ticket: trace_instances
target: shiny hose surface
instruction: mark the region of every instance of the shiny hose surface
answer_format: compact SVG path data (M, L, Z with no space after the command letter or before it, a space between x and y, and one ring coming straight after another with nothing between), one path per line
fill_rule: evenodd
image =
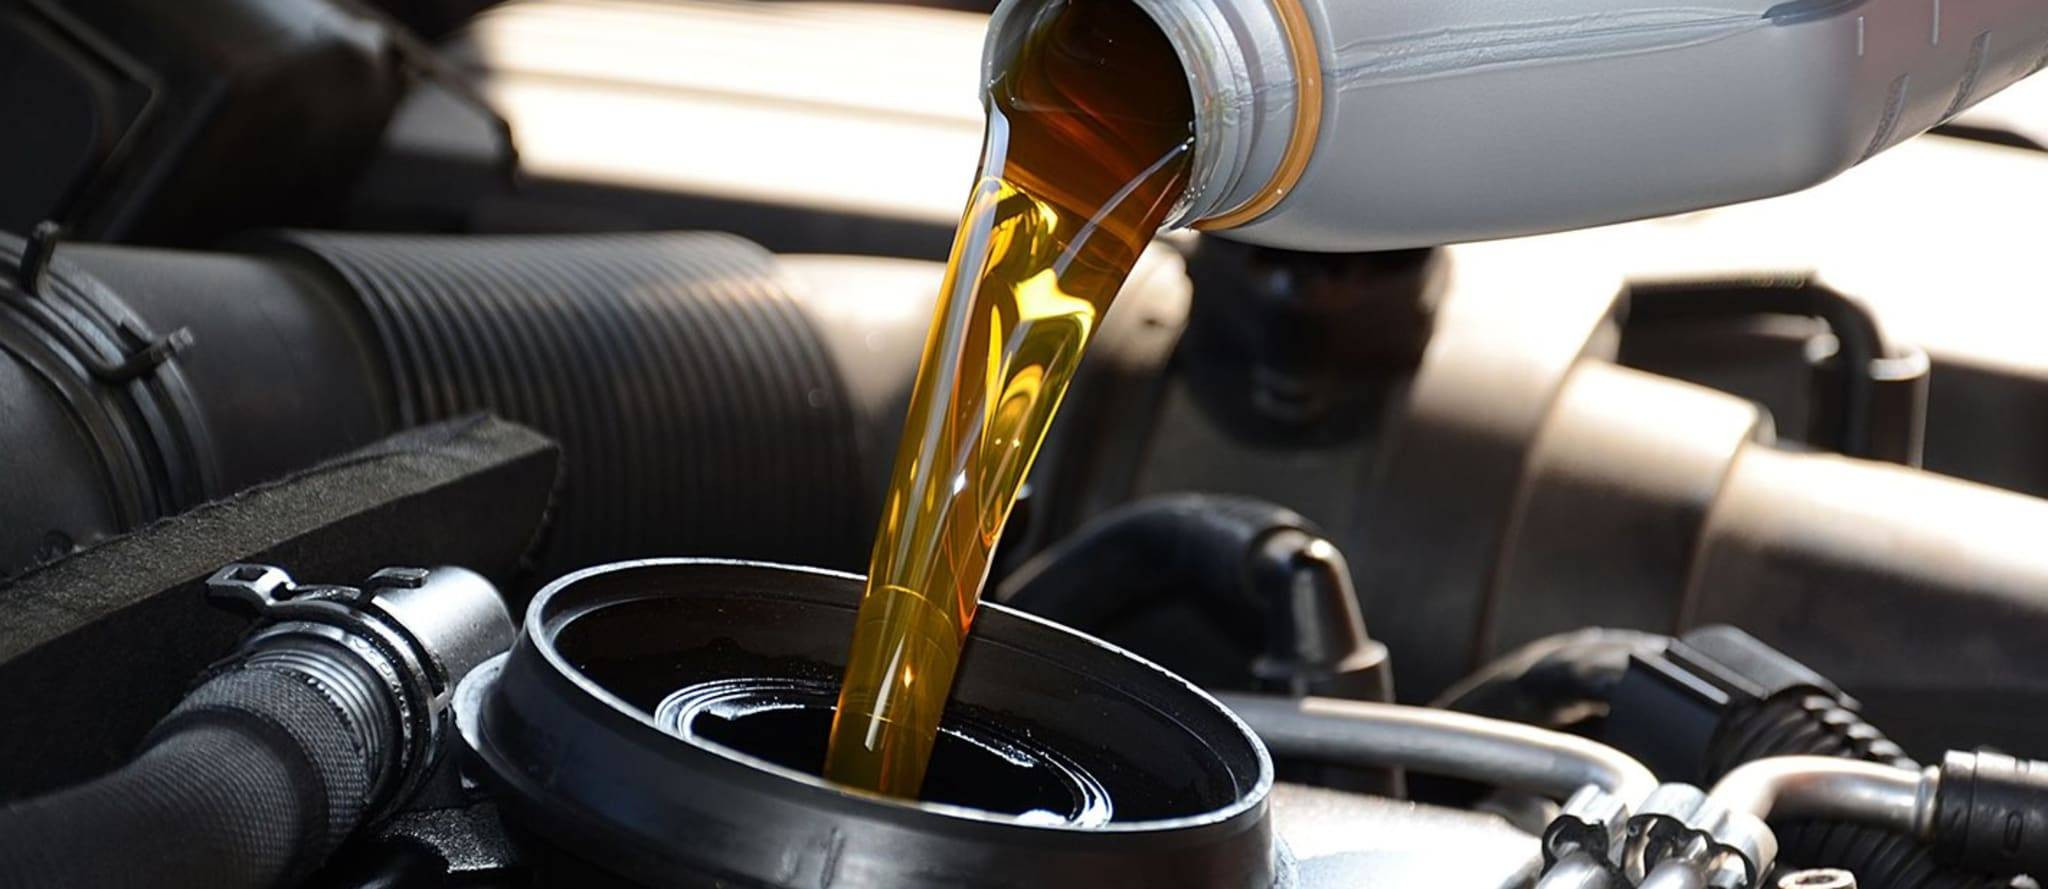
M1426 708L1318 698L1299 699L1223 693L1217 697L1250 725L1276 756L1301 758L1337 764L1403 768L1525 790L1562 800L1586 785L1597 786L1634 805L1658 785L1655 776L1636 760L1612 748L1580 737L1509 722Z
M1758 760L1741 766L1722 778L1709 793L1710 801L1761 818L1831 818L1882 827L1911 836L1926 837L1932 832L1936 782L1931 775L1892 766L1840 758L1816 756L1788 756Z

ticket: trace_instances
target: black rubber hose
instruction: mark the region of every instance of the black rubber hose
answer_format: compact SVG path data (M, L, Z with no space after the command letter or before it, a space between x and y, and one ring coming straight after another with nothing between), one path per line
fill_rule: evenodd
M1266 607L1245 594L1249 558L1262 539L1284 530L1316 531L1308 519L1279 506L1250 498L1188 494L1154 498L1111 511L1024 565L999 585L998 600L1088 632L1100 632L1169 598L1190 604L1250 656L1266 646Z
M367 815L396 761L396 707L365 663L334 642L295 636L277 640L205 682L154 729L136 760L108 775L52 794L0 807L0 886L133 887L141 879L159 889L264 889L296 881L321 863Z
M1153 498L1113 510L1024 565L998 587L998 599L1130 648L1206 687L1388 701L1394 696L1384 647L1367 636L1348 562L1305 518L1285 508L1251 498L1182 493Z
M1803 754L1853 758L1913 769L1920 767L1877 729L1834 697L1795 688L1734 713L1724 720L1709 750L1708 778L1716 779L1743 763L1770 756ZM1806 867L1842 868L1856 873L1863 889L1982 889L2010 886L2011 880L1941 863L1932 847L1905 836L1874 827L1833 822L1801 820L1772 825L1780 843L1779 861Z
M1621 682L1636 654L1660 651L1672 641L1667 636L1630 630L1590 628L1538 639L1496 659L1443 692L1429 706L1560 729L1582 725L1605 714L1612 691Z
M2002 874L2048 875L2048 762L2018 759L1998 753L1950 751L1942 762L1934 823L1936 851L1945 861Z

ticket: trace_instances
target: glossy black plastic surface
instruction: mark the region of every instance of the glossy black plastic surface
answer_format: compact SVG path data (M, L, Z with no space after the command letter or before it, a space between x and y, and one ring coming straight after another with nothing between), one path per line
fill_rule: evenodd
M1108 645L1000 606L987 606L963 662L949 719L968 738L1027 739L1026 754L1053 757L1101 787L1111 810L1105 824L1048 815L1047 789L1028 768L1009 776L1014 800L983 788L964 805L898 801L837 788L796 765L791 746L728 733L724 740L768 755L753 756L706 737L687 741L655 712L677 691L720 680L830 681L839 668L862 584L853 575L739 562L672 560L601 566L559 580L535 599L514 652L471 675L457 696L464 736L515 818L557 847L641 885L688 887L731 884L798 887L1050 886L1269 887L1280 881L1268 805L1273 770L1263 748L1238 720L1204 694L1170 674ZM934 772L942 784L976 761L965 756Z

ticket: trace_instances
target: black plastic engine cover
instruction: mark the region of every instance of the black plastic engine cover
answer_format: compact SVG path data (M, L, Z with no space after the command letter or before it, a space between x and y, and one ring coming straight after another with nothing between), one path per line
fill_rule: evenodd
M32 124L10 128L0 142L0 230L23 232L40 220L57 219L90 239L190 245L211 242L227 232L256 226L318 224L338 217L345 189L366 162L409 79L398 35L380 16L330 0L16 0L0 7L0 119Z

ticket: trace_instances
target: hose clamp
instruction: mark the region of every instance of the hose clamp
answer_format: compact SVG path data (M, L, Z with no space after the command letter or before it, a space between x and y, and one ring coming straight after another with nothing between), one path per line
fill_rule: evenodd
M1661 866L1678 864L1699 874L1701 884L1716 889L1764 889L1762 879L1776 860L1777 838L1761 818L1717 804L1700 788L1682 784L1665 784L1652 791L1631 814L1624 799L1590 785L1574 795L1546 829L1542 838L1545 874L1568 859L1598 861L1612 876L1612 885L1639 886Z
M1722 806L1697 787L1683 784L1665 784L1652 793L1628 822L1621 864L1630 880L1639 883L1662 864L1681 861L1700 873L1704 884L1715 889L1763 889L1762 878L1775 861L1778 845L1774 834L1759 817Z
M158 335L108 287L55 255L64 235L62 227L43 222L26 241L0 234L0 352L13 357L49 385L99 454L122 528L133 528L219 495L221 473L208 427L193 390L174 357L194 341L185 327Z
M1545 872L1575 854L1582 853L1619 874L1618 858L1625 838L1629 814L1627 802L1615 794L1594 785L1586 785L1567 800L1558 816L1548 825L1542 837Z
M510 646L516 631L497 589L479 575L461 568L387 568L374 573L361 587L298 584L282 568L236 563L218 570L206 583L213 600L254 613L259 624L238 650L245 653L262 640L288 635L311 636L338 643L361 660L380 678L397 714L398 759L373 794L373 807L380 808L409 797L431 770L450 730L448 706L455 683L478 663Z

